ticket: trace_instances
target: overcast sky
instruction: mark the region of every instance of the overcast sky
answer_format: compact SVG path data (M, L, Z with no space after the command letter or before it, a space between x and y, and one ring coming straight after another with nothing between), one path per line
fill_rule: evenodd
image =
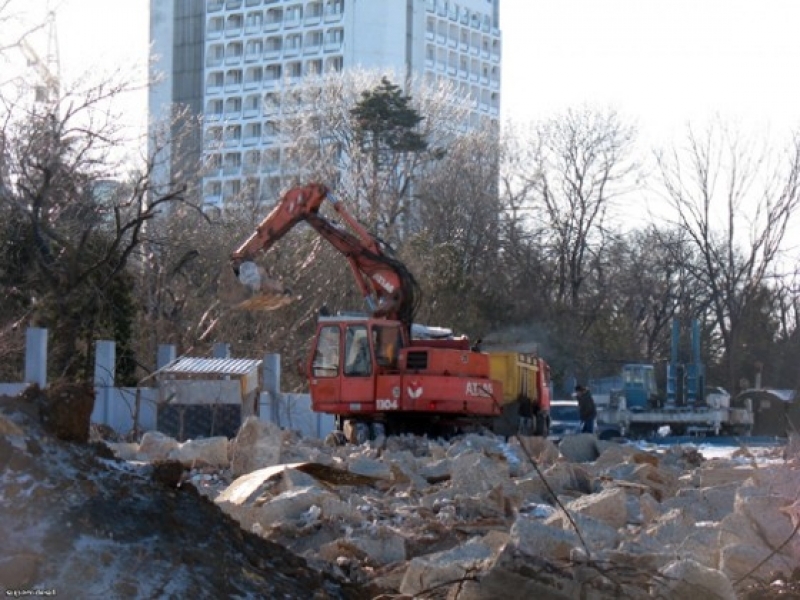
M699 122L714 114L749 125L791 129L800 124L800 35L800 2L793 0L506 0L501 5L501 23L503 35L503 78L502 99L505 117L525 120L543 117L568 107L589 103L610 105L637 121L645 134L660 137L684 126L687 121Z
M501 28L503 33L502 118L526 122L555 114L569 107L590 104L612 106L637 123L644 134L658 139L682 128L687 121L699 122L714 113L752 125L785 130L800 125L800 0L501 0ZM148 0L59 0L58 32L63 76L70 78L89 69L143 63L148 47ZM130 104L129 116L144 120L143 96ZM28 0L28 7L44 9L45 0Z

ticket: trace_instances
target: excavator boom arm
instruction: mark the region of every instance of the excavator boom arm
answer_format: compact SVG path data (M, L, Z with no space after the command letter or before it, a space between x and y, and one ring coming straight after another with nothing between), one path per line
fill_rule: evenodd
M325 185L311 184L289 190L270 213L259 225L256 230L231 256L231 263L238 277L240 267L246 262L252 262L258 253L266 251L299 223L305 221L346 258L359 288L373 316L399 320L410 327L415 311L416 281L403 264L385 253L379 240L369 234L330 194ZM331 201L336 211L357 235L323 217L318 213L322 203L326 198Z

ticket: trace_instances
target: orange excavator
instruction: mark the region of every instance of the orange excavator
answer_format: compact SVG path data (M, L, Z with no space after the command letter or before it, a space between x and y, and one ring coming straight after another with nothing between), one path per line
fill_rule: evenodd
M254 261L302 221L308 224L346 258L368 309L363 316L321 315L305 368L314 411L336 415L338 428L349 441L360 443L376 435L410 432L443 435L485 427L491 429L515 390L503 388L503 381L515 381L529 398L537 398L540 406L549 407L549 369L542 360L522 356L511 365L505 355L501 380L492 376L492 364L498 364L498 357L478 350L464 337L454 337L446 330L413 324L420 297L416 280L403 263L392 256L389 247L367 231L324 186L316 183L289 189L252 235L231 255L231 265L239 280L255 294L242 307L252 309L273 309L286 303L289 296L284 288L268 277L266 271ZM345 225L327 219L319 210L327 200Z

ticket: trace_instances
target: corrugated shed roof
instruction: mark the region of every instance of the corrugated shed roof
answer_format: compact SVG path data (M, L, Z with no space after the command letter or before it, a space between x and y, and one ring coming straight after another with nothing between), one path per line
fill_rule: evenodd
M259 359L233 359L180 357L162 369L160 374L204 374L227 375L246 375L251 373L254 368L259 368L263 361Z

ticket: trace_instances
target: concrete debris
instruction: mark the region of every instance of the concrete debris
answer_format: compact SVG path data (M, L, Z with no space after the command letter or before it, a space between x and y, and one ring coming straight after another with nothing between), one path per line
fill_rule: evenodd
M794 450L750 448L724 458L705 458L694 444L665 447L599 441L592 435L566 436L557 446L548 440L529 437L505 439L488 434L462 436L446 441L410 436L394 436L352 445L326 444L251 418L242 425L236 437L178 441L156 432L146 432L139 443L105 442L125 468L152 475L146 481L176 495L191 491L249 535L280 548L324 573L329 582L346 582L374 598L446 597L463 599L516 598L738 598L753 600L780 579L783 591L795 591L793 570L800 562L800 504L795 493L800 487L800 458ZM43 495L26 482L38 468L23 418L0 413L0 450L15 449L15 458L3 466L2 498ZM27 587L41 582L41 549L18 544L0 555L0 578L13 575ZM97 497L96 483L79 483L89 499ZM351 592L340 586L339 597Z
M735 600L736 596L731 582L723 573L718 570L706 567L690 559L683 559L671 563L659 571L662 577L654 579L655 596L662 595L673 598L697 598L708 597L721 600Z

